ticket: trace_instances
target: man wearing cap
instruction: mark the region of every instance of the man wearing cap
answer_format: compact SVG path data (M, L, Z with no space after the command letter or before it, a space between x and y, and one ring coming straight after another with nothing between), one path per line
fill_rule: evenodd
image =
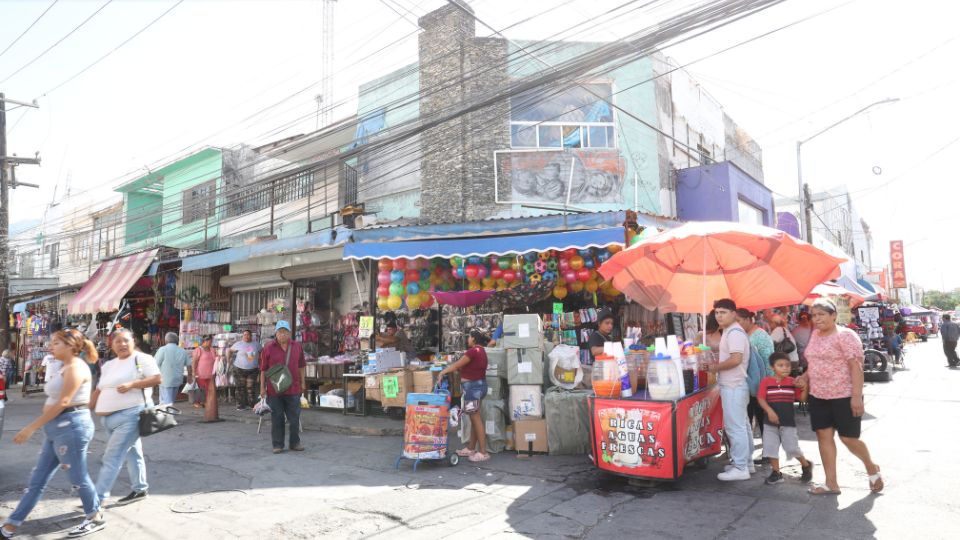
M614 327L614 316L609 310L603 309L598 314L597 329L592 332L589 339L589 344L591 353L594 358L604 353L604 343L614 341L612 334Z
M387 347L393 347L398 351L405 352L408 358L415 356L415 349L412 342L404 331L405 330L398 328L397 322L391 321L387 323L385 334L381 334L379 339L382 346Z
M155 359L161 375L160 392L160 404L173 404L184 379L184 370L188 371L188 381L192 383L192 376L190 376L191 359L188 353L178 345L179 339L177 333L169 332L164 336L166 344L158 349Z
M271 429L273 453L278 454L284 450L285 423L289 424L289 449L295 451L304 451L300 441L300 398L305 387L305 370L306 362L302 347L298 342L292 340L290 323L281 319L276 325L275 339L264 347L260 356L260 371L261 397L266 396L268 405L271 409ZM266 373L273 365L286 365L293 377L291 384L282 394L278 394L266 377Z

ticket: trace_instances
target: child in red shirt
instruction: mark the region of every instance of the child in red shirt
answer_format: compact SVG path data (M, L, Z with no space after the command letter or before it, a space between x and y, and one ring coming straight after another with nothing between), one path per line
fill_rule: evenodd
M765 482L771 485L780 483L784 481L779 464L779 448L783 447L788 459L797 458L802 466L801 482L807 483L812 479L812 463L804 457L800 448L795 419L794 401L806 401L808 390L795 387L793 378L789 376L792 366L789 355L782 353L774 353L770 355L769 362L775 374L761 380L757 396L759 404L766 414L763 436L763 457L768 458L772 468L772 472Z

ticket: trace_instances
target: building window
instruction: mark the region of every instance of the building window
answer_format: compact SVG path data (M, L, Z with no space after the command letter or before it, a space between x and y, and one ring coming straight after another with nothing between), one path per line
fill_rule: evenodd
M511 148L614 148L616 144L614 117L610 104L612 100L612 86L608 83L589 83L558 91L553 88L540 88L529 91L511 99Z
M46 246L45 250L48 255L49 265L49 269L53 270L59 268L59 242L57 242Z
M738 200L738 219L740 223L755 225L764 225L764 211L761 209L743 200Z
M33 278L35 271L34 262L35 254L34 250L20 255L20 265L19 269L20 277L25 278Z
M190 223L214 216L216 205L216 180L211 180L187 189L182 192L183 224Z

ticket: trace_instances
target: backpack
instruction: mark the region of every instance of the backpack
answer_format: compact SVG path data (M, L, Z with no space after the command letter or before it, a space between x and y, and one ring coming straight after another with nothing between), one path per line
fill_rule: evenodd
M747 380L749 391L751 396L756 397L759 390L760 381L767 376L767 363L757 349L750 343L750 355L747 370ZM743 330L737 329L746 335L749 343L749 335Z

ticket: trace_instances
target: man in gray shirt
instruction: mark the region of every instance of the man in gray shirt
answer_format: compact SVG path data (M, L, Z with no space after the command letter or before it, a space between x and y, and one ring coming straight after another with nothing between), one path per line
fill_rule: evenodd
M184 369L188 370L189 381L192 382L192 377L189 373L191 362L190 357L186 351L178 345L179 339L177 333L169 332L165 336L165 345L159 348L155 355L155 359L161 373L160 396L160 403L167 404L173 404L184 380Z
M952 321L950 315L943 315L943 324L939 327L942 341L943 349L948 361L948 367L953 368L960 366L960 359L956 350L960 336L960 325Z

